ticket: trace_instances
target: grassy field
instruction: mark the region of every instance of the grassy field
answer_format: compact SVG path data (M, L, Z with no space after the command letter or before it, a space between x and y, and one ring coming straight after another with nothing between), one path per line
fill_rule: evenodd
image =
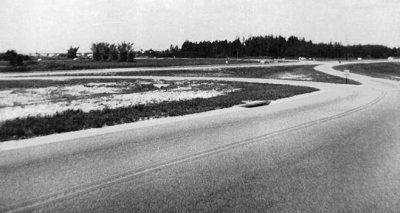
M248 78L280 79L283 80L293 80L308 81L332 83L345 84L346 82L345 78L334 76L319 72L314 69L315 65L300 65L298 66L284 66L262 67L233 68L210 69L198 70L183 70L150 71L128 72L105 73L92 75L104 75L127 76L166 76L189 77L225 77ZM347 84L360 84L360 83L350 79ZM70 75L74 77L74 74Z
M215 91L216 87L222 90L230 89L230 92L208 98L197 98L182 100L165 101L114 108L106 107L101 109L88 111L80 110L67 110L46 116L31 116L7 120L0 123L0 141L27 138L43 135L80 130L133 122L153 118L176 116L202 112L217 109L225 108L240 104L245 100L273 100L311 92L318 90L314 88L283 85L276 85L249 83L231 82L218 82L218 86L214 81L202 81L198 82L192 81L189 83L197 85L195 90L210 90ZM39 83L29 82L29 86L40 88L47 86L56 86L57 83L64 85L70 85L84 82L70 81L55 82L47 81L40 81ZM3 89L8 89L22 84L18 82L12 83L8 83L8 86L3 86ZM161 82L170 84L176 89L177 82ZM181 87L186 88L188 84L184 82ZM148 90L155 90L150 85ZM51 98L55 94L50 94ZM116 100L113 96L112 100Z
M32 87L19 88L17 83L10 83L0 91L0 122L13 119L31 116L40 116L51 115L68 110L82 110L86 112L93 110L99 110L107 108L114 108L168 101L185 100L197 98L208 98L228 93L237 90L228 84L223 84L218 82L184 81L148 80L135 79L99 80L90 81L86 79L81 80L61 81L39 81L35 84L29 83Z
M126 62L104 61L96 62L88 60L75 60L70 59L56 60L43 60L39 62L33 61L26 61L24 66L16 67L8 66L8 63L4 61L0 63L0 72L18 72L41 71L68 70L96 69L113 68L120 68L143 67L159 67L178 66L201 65L208 65L225 64L227 59L219 58L196 58L186 59L162 58L158 59L154 58L150 58L148 59L137 59L133 62ZM247 59L230 59L228 64L255 63L259 63L253 60Z
M341 71L347 69L354 73L365 75L378 78L382 78L394 80L400 80L400 63L393 62L391 63L380 63L362 64L358 64L342 65L334 67L334 69Z
M4 80L0 80L0 91L2 90L16 88L22 89L29 88L37 88L54 87L67 86L80 84L95 83L106 83L111 81L107 79L70 79L63 81L65 80L60 81L54 80L32 80L34 81L29 80L13 81ZM127 80L130 81L137 81L135 80Z

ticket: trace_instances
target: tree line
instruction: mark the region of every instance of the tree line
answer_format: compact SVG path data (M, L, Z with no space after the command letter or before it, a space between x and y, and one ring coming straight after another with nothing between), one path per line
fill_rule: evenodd
M0 53L0 60L9 61L9 64L12 66L20 66L24 64L23 61L25 60L29 60L31 59L29 56L21 54L19 54L14 50L9 50L4 53Z
M114 44L103 42L92 43L91 49L92 53L92 60L97 61L110 61L133 62L136 55L152 57L167 57L196 58L257 57L282 58L296 58L300 57L311 58L336 58L341 59L350 58L375 58L400 57L400 48L391 48L381 45L344 45L338 42L322 43L314 43L310 40L293 36L287 38L280 36L266 35L268 36L252 36L248 38L237 38L233 41L223 40L193 42L187 40L182 44L180 48L176 45L171 45L168 49L161 51L150 50L135 52L133 47L133 43L125 42ZM31 60L30 56L19 54L13 50L9 50L4 53L0 53L0 60L6 60L13 66L20 66L24 64L23 60ZM71 47L68 49L66 54L61 55L59 57L76 58L79 47Z
M111 61L132 62L134 60L136 53L134 52L133 43L126 42L122 42L118 44L112 44L105 42L101 42L97 43L93 43L91 47L91 49L93 56L93 60L96 61Z
M268 36L253 36L246 39L237 38L232 41L223 40L194 42L190 41L185 41L180 48L176 46L171 45L169 49L162 51L146 50L142 55L160 57L179 57L198 58L243 57L248 57L295 58L301 57L312 58L385 58L392 56L400 56L400 48L391 48L381 45L344 45L338 42L322 43L314 43L310 40L308 41L303 38L292 36L287 38L280 36L266 35Z

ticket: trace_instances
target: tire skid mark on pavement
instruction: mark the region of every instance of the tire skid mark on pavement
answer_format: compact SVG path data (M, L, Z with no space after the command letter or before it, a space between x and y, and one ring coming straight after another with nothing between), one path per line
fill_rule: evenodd
M1 211L15 212L32 210L38 207L65 200L97 190L104 188L120 183L132 180L132 179L179 164L217 154L225 152L239 147L262 142L269 138L287 133L309 127L353 114L371 107L381 101L386 96L387 92L381 92L380 95L371 101L365 104L347 111L334 115L319 119L276 131L249 139L238 141L233 143L196 153L186 155L173 159L138 168L111 176L97 181L66 189L60 191L17 203L6 206L0 206Z

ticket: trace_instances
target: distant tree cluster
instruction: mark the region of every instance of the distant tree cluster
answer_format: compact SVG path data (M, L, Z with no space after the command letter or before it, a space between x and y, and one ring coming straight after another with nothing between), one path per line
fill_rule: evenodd
M178 46L176 44L175 46L171 44L169 49L162 51L156 51L152 49L147 50L138 52L138 54L143 55L141 56L156 57L183 57L181 52Z
M72 46L68 49L67 54L67 58L72 58L72 59L77 57L77 54L79 47L72 47Z
M119 44L110 44L106 42L101 42L97 43L93 43L91 48L93 55L93 60L96 61L113 61L117 60L123 62L133 62L135 57L135 51L134 53L133 43L123 42Z
M30 60L30 57L25 55L19 54L14 50L8 50L8 51L2 54L0 54L0 59L3 60L9 61L10 65L13 66L20 66L24 65L24 60Z
M240 39L238 38L232 41L223 40L217 41L205 41L197 42L185 41L182 45L180 49L172 46L168 49L164 51L156 51L150 50L143 53L143 55L161 57L187 57L191 58L198 57L198 58L205 57L265 57L282 58L287 57L296 58L300 57L313 58L356 58L360 57L365 58L385 58L389 56L400 56L400 50L397 48L391 48L381 45L353 45L345 46L338 42L332 43L318 43L316 44L311 41L307 41L303 38L299 38L295 36L291 36L287 38L280 36L266 35L268 36L256 36Z

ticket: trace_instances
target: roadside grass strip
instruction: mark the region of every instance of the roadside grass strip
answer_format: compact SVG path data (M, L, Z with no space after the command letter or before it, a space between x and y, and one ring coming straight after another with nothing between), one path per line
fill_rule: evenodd
M357 64L352 64L336 66L333 68L340 71L349 70L351 71L349 72L365 75L372 77L381 78L400 81L400 62L383 62L379 63L375 63Z
M314 88L284 85L278 85L237 82L197 81L135 80L109 80L103 79L90 82L85 80L64 81L60 82L54 81L38 81L36 87L12 88L13 83L9 82L7 87L3 86L0 95L0 141L12 140L92 128L96 128L163 117L178 116L231 107L242 104L244 100L251 101L263 101L268 104L267 100L274 100L319 90ZM31 81L28 85L33 86L35 81ZM21 82L14 82L15 86Z
M260 67L235 67L213 68L206 68L199 70L191 70L182 68L181 70L171 70L149 71L118 72L83 74L86 75L119 76L163 76L186 77L216 77L239 78L254 78L271 79L288 80L305 81L320 82L342 84L346 84L346 79L341 77L330 75L314 70L315 65L296 65L294 66L282 66ZM350 79L347 83L350 84L359 85L360 83ZM81 75L72 73L65 76L77 76Z
M19 72L42 71L70 70L98 69L117 68L151 67L161 67L182 66L205 65L211 65L226 64L227 59L223 58L185 58L187 59L179 58L149 58L147 59L135 59L134 62L101 61L92 61L88 59L73 60L71 59L44 59L40 62L36 61L28 61L22 66L16 66L16 67L5 64L5 66L0 66L0 72ZM257 60L245 59L232 59L227 63L232 64L238 64L259 63Z

